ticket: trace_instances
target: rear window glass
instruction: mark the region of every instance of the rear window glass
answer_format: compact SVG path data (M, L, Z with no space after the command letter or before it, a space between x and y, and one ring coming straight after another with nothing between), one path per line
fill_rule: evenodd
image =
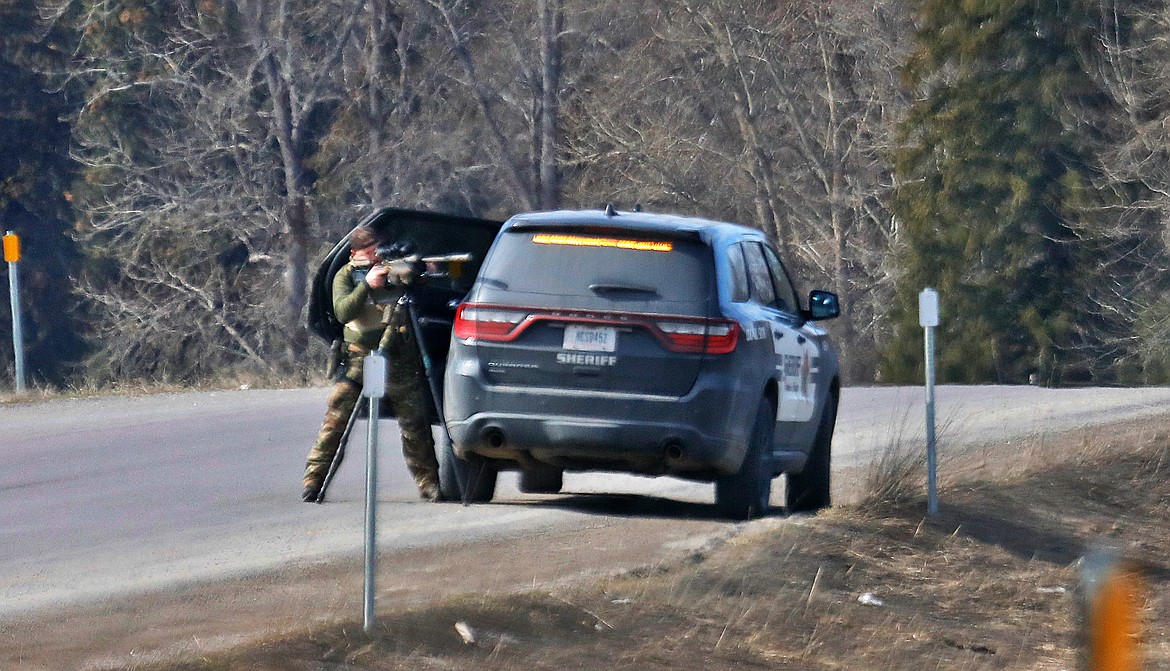
M672 238L637 232L608 232L600 234L529 229L506 232L497 242L481 280L496 288L519 292L562 295L594 295L607 292L643 293L654 300L677 301L694 301L708 296L710 257L709 249L699 241Z

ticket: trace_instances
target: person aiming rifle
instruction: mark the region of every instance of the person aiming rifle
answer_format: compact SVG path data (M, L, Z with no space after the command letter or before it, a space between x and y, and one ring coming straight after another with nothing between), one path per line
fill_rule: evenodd
M404 460L417 485L421 498L430 501L442 501L438 475L438 466L428 413L427 381L420 347L405 298L407 290L425 270L424 262L413 254L413 247L404 241L388 247L380 247L377 232L369 226L358 226L350 235L350 261L339 269L333 278L332 295L334 314L344 325L342 360L344 373L333 389L316 443L308 454L303 481L302 502L321 502L331 467L335 468L361 396L364 358L376 349L386 355L388 375L386 394L393 405L401 432Z

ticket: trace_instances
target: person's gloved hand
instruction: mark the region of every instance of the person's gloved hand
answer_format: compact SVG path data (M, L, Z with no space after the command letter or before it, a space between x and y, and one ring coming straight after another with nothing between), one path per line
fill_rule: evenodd
M388 268L382 264L375 264L365 276L365 281L371 289L378 289L386 286Z

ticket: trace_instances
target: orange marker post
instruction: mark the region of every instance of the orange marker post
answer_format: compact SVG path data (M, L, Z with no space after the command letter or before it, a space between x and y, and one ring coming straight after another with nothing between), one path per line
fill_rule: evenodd
M1086 639L1087 647L1085 659L1087 671L1139 671L1144 666L1141 648L1141 624L1140 611L1143 606L1142 581L1137 571L1124 562L1107 560L1094 566L1086 561L1086 574L1096 574L1086 576Z
M20 259L20 241L18 236L13 232L9 231L3 238L4 260L9 263L17 263Z
M15 390L19 393L25 391L25 378L22 325L19 298L18 263L21 255L19 238L13 231L9 231L3 237L4 260L8 263L14 351L15 375Z

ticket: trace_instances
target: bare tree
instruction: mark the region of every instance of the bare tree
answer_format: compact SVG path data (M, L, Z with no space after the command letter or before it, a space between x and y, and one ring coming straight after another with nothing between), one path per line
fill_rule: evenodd
M352 223L355 205L360 208L372 203L484 214L500 203L511 188L506 182L509 172L499 167L493 143L484 143L483 128L469 111L477 108L464 86L453 84L463 75L444 32L437 32L431 7L416 0L373 0L367 2L341 66L341 79L345 89L342 103L312 165L321 176L318 202L329 210L327 217Z
M558 154L559 99L561 76L560 40L564 25L563 0L538 0L541 27L540 40L540 50L542 69L540 119L541 120L539 173L540 191L540 206L544 209L553 209L560 204L560 170Z
M523 209L532 209L536 203L533 185L527 177L530 173L530 165L520 160L515 147L524 145L517 142L516 133L508 131L508 125L493 99L499 96L492 93L500 91L490 78L483 76L474 56L471 40L478 32L469 29L469 23L464 16L469 10L463 4L462 0L422 0L432 9L439 26L448 36L452 52L463 71L462 83L478 108L485 128L502 165L502 171L505 181L511 188L513 197Z
M1099 261L1098 275L1109 280L1097 283L1087 299L1100 317L1095 333L1082 333L1082 340L1097 345L1098 365L1119 371L1123 381L1163 383L1170 379L1170 249L1170 31L1170 6L1163 0L1110 0L1100 3L1101 52L1086 54L1087 65L1095 66L1098 77L1123 113L1112 117L1079 119L1107 142L1100 163L1106 182L1103 190L1117 194L1104 216L1092 218L1097 225L1080 233L1100 241L1106 251Z
M519 209L559 206L564 152L560 113L561 98L571 94L580 78L571 59L566 66L563 42L570 35L562 0L538 0L528 3L471 3L454 0L383 0L367 3L368 14L387 17L363 22L344 64L347 98L317 164L335 194L368 194L376 201L502 217ZM374 191L370 186L381 177L380 188ZM337 201L339 213L347 205Z
M136 16L99 3L56 6L60 20L76 19L81 38L72 75L90 82L90 95L76 123L76 156L86 167L86 188L79 189L77 204L83 216L78 233L92 261L81 288L95 309L100 354L94 365L114 377L149 376L189 380L241 361L262 369L284 360L298 363L307 341L302 313L307 289L307 250L314 238L306 161L340 90L331 79L352 23L353 2L278 4L274 7L246 3L178 3L161 16ZM308 24L334 26L333 32L310 35L301 29Z
M825 3L660 0L661 13L615 77L623 88L596 92L579 125L587 130L573 139L573 161L588 167L583 182L598 190L637 189L630 197L749 223L773 235L803 276L813 277L839 291L847 308L847 316L837 327L852 351L865 351L881 336L880 326L890 291L896 229L884 205L891 183L883 152L904 104L896 77L902 54L896 46L908 25L901 5L858 2ZM854 380L871 375L872 362L854 356L846 365Z
M792 47L781 57L764 62L765 80L780 90L776 135L779 161L790 168L776 191L798 257L813 267L818 275L828 279L850 310L840 324L840 336L853 346L879 342L895 270L891 252L897 243L895 224L885 205L893 183L886 158L895 125L906 109L897 76L905 55L897 46L908 25L898 6L876 6L870 2L840 2L829 5L818 3L801 6L800 20L784 42ZM846 372L855 379L867 379L873 362L855 354L872 348L862 346L846 353ZM766 44L756 43L756 53L765 53Z
M302 352L306 269L311 257L353 221L353 209L373 202L497 216L528 208L637 202L753 224L775 236L803 275L836 288L847 303L846 339L853 344L878 339L896 231L883 206L889 182L881 148L902 104L895 79L904 20L900 4L733 1L657 0L653 3L541 0L529 3L472 3L465 0L305 0L184 2L139 21L137 14L101 0L64 0L61 16L76 20L83 36L73 75L90 83L91 97L77 125L77 154L88 166L89 187L79 190L82 235L96 259L85 290L101 311L106 354L120 371L153 358L152 373L189 377L215 363L201 349L264 366ZM167 352L172 339L184 343L187 356ZM178 325L194 321L204 325L185 336Z
M308 250L311 235L308 208L309 179L305 167L311 155L309 140L316 133L321 133L321 119L314 116L324 109L335 105L341 91L334 77L359 13L360 2L342 0L335 3L311 3L305 7L293 7L291 0L280 0L273 5L265 0L238 0L249 49L253 51L264 88L261 112L271 114L272 134L279 148L280 166L283 177L283 200L280 216L286 245L285 290L287 302L285 316L289 324L289 353L294 358L303 353L307 343L307 333L303 326L303 310L307 302ZM331 26L334 30L305 30L305 26Z

